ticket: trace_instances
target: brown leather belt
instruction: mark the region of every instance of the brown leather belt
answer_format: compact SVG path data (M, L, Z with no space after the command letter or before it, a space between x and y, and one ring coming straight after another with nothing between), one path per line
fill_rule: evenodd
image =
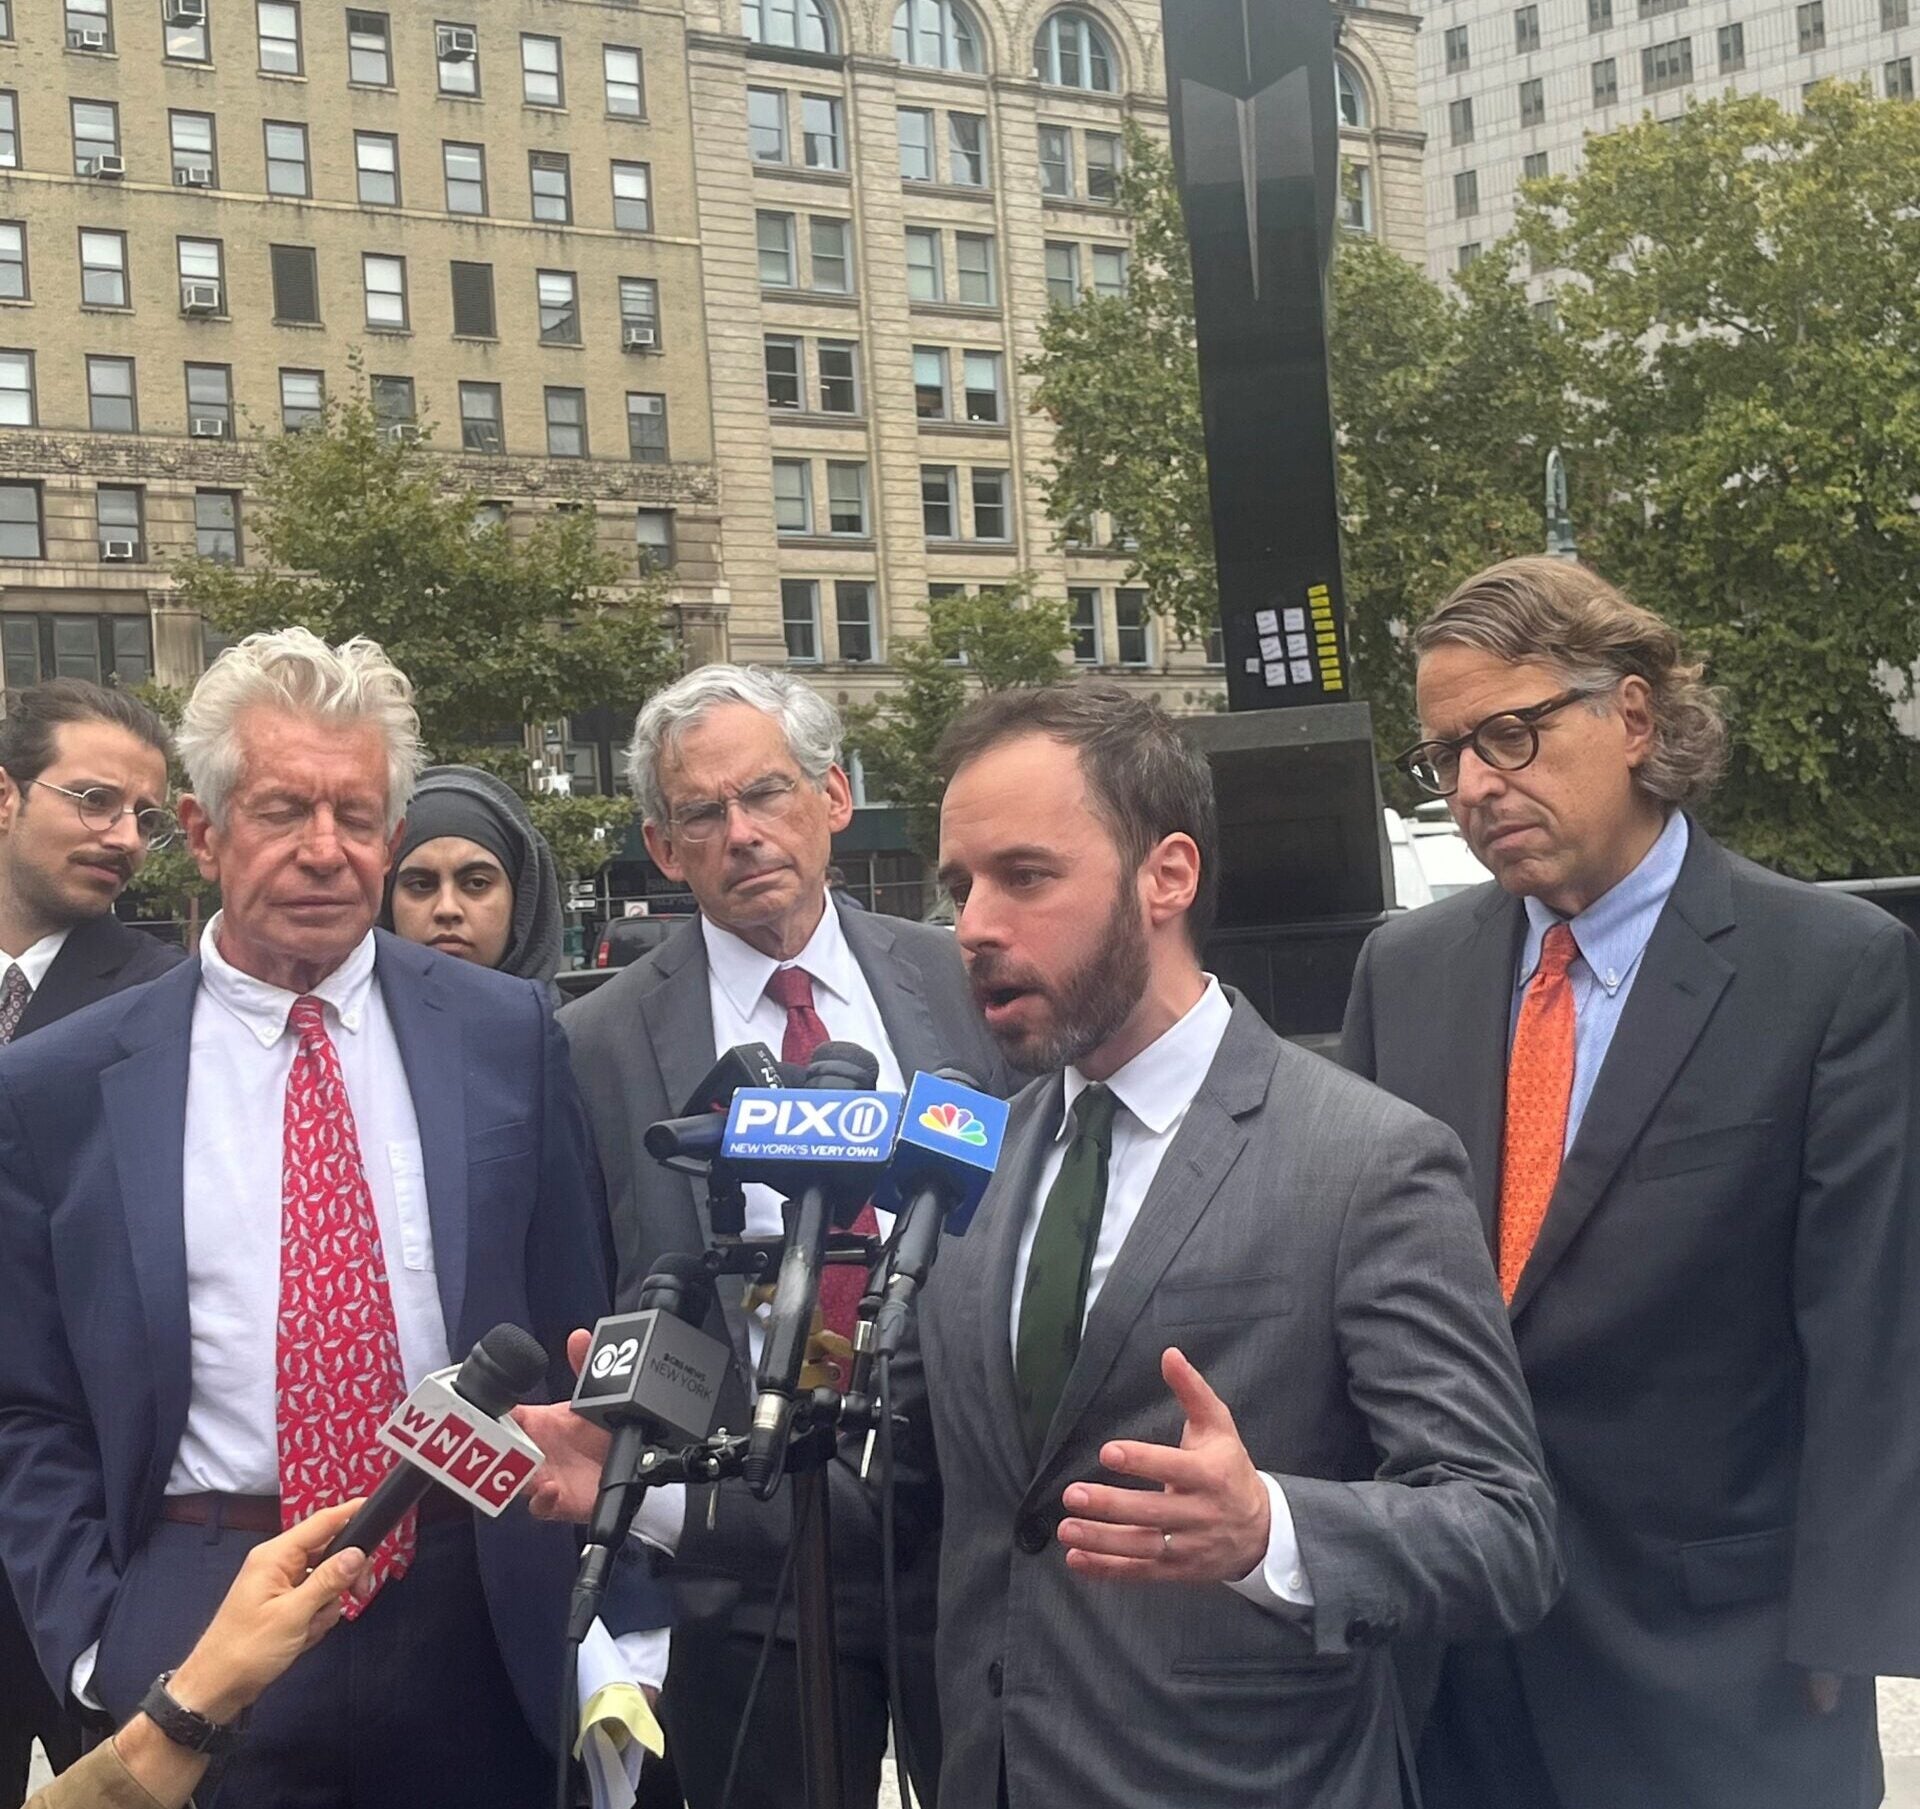
M251 1534L278 1534L282 1529L280 1500L278 1496L204 1493L166 1497L163 1504L163 1520L199 1526L213 1526ZM432 1490L423 1498L417 1513L424 1524L465 1519L471 1511L464 1502L444 1490Z

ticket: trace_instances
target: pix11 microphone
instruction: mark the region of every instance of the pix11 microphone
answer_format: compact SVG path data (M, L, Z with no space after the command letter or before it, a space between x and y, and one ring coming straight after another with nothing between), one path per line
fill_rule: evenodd
M851 1217L871 1189L890 1152L899 1117L900 1095L874 1091L880 1067L874 1054L852 1043L826 1042L814 1052L801 1090L782 1094L740 1093L732 1106L723 1156L746 1178L762 1178L787 1193L786 1239L756 1381L756 1402L742 1474L755 1497L765 1500L777 1490L817 1300L827 1239L837 1216Z
M886 1289L862 1352L877 1357L895 1354L903 1340L914 1295L923 1286L937 1254L941 1233L964 1234L995 1170L1004 1141L1009 1109L1005 1102L981 1091L971 1077L956 1069L915 1075L906 1103L892 1161L874 1205L897 1214Z
M713 1278L699 1256L669 1252L643 1283L638 1311L600 1319L573 1395L573 1410L609 1430L612 1434L569 1608L568 1638L584 1639L599 1608L614 1564L645 1491L638 1472L648 1446L676 1433L696 1442L710 1433L732 1348L702 1329L715 1300Z
M434 1372L409 1394L381 1429L380 1436L399 1460L315 1565L342 1549L355 1548L371 1554L432 1486L443 1486L490 1516L497 1516L528 1482L542 1460L539 1448L505 1415L537 1390L547 1370L547 1355L537 1339L517 1325L502 1323L484 1335L459 1367Z
M648 1154L663 1162L676 1157L703 1159L716 1155L725 1129L727 1108L741 1089L776 1089L799 1084L799 1072L775 1059L767 1044L753 1043L729 1048L689 1094L679 1116L659 1121L648 1128L643 1139Z

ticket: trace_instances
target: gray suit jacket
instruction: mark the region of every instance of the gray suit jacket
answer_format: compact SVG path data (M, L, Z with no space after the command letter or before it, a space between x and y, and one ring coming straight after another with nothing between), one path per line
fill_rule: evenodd
M1166 1805L1395 1809L1401 1803L1390 1650L1397 1637L1518 1631L1544 1614L1558 1584L1551 1506L1522 1383L1455 1138L1441 1126L1278 1038L1238 999L1227 1034L1091 1313L1062 1404L1036 1463L1020 1437L1009 1327L1018 1236L1062 1102L1057 1075L1019 1095L998 1175L967 1237L944 1253L926 1295L919 1332L947 1525L941 1557L939 1683L946 1747L940 1794L959 1809L992 1804L1003 1761L1010 1809L1166 1809ZM1283 1481L1316 1603L1311 1613L1274 1614L1220 1587L1096 1584L1069 1572L1055 1534L1067 1482L1100 1475L1101 1443L1119 1437L1177 1443L1183 1422L1159 1368L1172 1343L1194 1361L1232 1410L1254 1462Z
M1548 1766L1567 1809L1674 1803L1744 1809L1852 1809L1880 1798L1871 1688L1854 1687L1835 1716L1808 1716L1786 1662L1857 1675L1920 1672L1920 1012L1920 943L1895 920L1861 901L1781 878L1728 853L1694 824L1683 869L1655 928L1512 1304L1512 1324L1556 1486L1568 1575L1563 1601L1514 1653ZM1388 923L1363 948L1342 1043L1346 1064L1454 1128L1468 1148L1485 1236L1495 1237L1510 1005L1525 922L1522 902L1489 884Z
M716 1059L704 935L695 919L648 956L560 1013L597 1148L617 1253L617 1299L630 1308L646 1275L664 1252L704 1250L712 1233L705 1184L666 1170L645 1153L642 1140L648 1125L677 1113ZM954 937L946 930L838 905L845 938L874 995L897 1060L906 1073L955 1064L999 1095L1011 1091L1011 1081L972 1000ZM789 1537L791 1508L784 1487L769 1503L757 1503L738 1484L724 1489L709 1530L707 1490L693 1490L675 1575L682 1614L734 1614L738 1625L760 1630ZM867 1493L848 1464L834 1465L832 1507L840 1636L848 1648L876 1653L879 1649L879 1542ZM722 1284L722 1307L737 1359L721 1401L722 1422L739 1429L748 1424L752 1374L738 1285Z

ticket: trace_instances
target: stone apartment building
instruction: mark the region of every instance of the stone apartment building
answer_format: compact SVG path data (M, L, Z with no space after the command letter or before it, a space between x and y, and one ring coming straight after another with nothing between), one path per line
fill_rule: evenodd
M1205 646L1181 647L1149 617L1117 547L1063 545L1042 504L1049 426L1024 405L1046 307L1125 284L1128 234L1112 200L1123 122L1165 130L1159 6L1146 0L715 0L450 0L378 11L311 0L0 0L0 644L8 688L61 672L190 683L206 657L201 623L174 603L166 561L187 549L248 560L250 441L300 427L361 363L390 432L429 430L468 482L517 520L558 504L588 505L622 558L666 564L688 653L803 666L839 702L866 701L886 684L890 644L921 629L927 596L1029 573L1074 606L1076 660L1139 680L1176 711L1207 706L1220 687ZM1344 6L1340 79L1348 224L1423 256L1411 10ZM569 737L560 757L585 789L615 782L610 724Z

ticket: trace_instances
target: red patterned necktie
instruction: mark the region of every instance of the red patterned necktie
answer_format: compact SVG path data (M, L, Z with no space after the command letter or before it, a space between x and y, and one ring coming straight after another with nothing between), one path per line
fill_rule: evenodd
M288 1020L298 1039L285 1102L280 1293L277 1326L277 1423L282 1523L289 1527L320 1508L372 1491L391 1466L391 1455L377 1438L380 1427L406 1393L396 1320L373 1203L337 1051L324 1025L321 1000L308 995L295 1001ZM410 1513L374 1555L368 1574L373 1589L406 1572L414 1553L415 1517ZM348 1600L347 1615L356 1617L363 1604Z
M811 977L800 967L777 969L766 982L765 993L788 1014L780 1055L784 1062L804 1065L830 1036L816 1010ZM865 1273L858 1265L833 1263L822 1268L819 1291L819 1306L823 1327L851 1342L856 1328L858 1303L865 1289ZM857 1234L878 1235L878 1221L870 1203L863 1204L851 1227Z
M1564 922L1547 929L1538 966L1523 999L1512 1044L1507 1091L1498 1232L1500 1286L1510 1304L1543 1224L1561 1167L1575 1063L1575 1007L1568 969L1579 952L1571 929Z

